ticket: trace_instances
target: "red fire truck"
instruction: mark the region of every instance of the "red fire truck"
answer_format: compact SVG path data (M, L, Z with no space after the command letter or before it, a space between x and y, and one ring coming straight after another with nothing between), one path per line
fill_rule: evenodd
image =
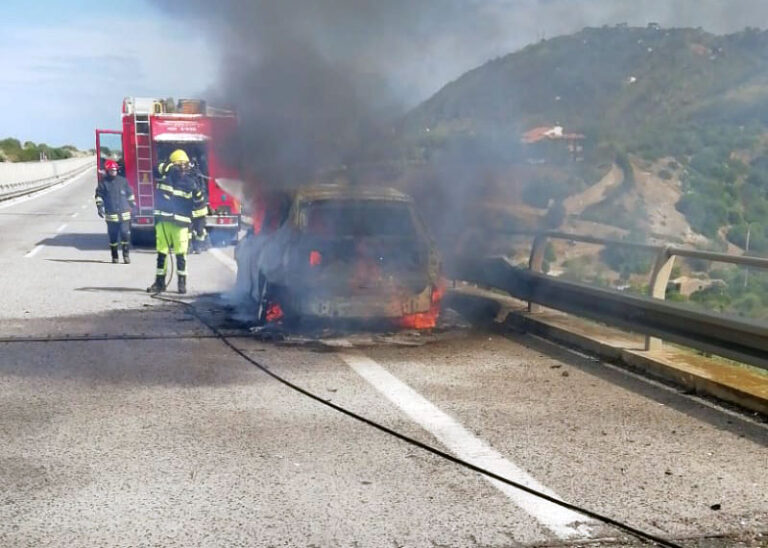
M234 136L238 124L235 112L211 107L201 100L181 100L176 103L165 99L128 97L124 99L122 109L122 130L96 130L96 145L99 181L102 178L105 159L117 159L121 174L127 178L136 196L139 213L131 220L133 240L154 241L154 192L157 164L167 160L173 150L182 149L187 153L198 175L207 181L207 196L211 211L206 224L214 242L236 241L240 225L241 204L237 197L241 189L237 170L227 162L220 149L228 139Z

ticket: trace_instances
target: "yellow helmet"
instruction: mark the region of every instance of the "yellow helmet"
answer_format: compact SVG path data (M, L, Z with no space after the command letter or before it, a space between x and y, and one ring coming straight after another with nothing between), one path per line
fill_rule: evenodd
M170 162L174 164L189 163L189 158L186 152L181 149L177 149L170 154L169 158Z

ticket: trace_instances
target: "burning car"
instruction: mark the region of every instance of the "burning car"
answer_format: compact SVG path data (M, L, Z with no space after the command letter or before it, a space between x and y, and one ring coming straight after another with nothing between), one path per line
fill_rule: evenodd
M260 230L244 238L236 249L239 288L253 299L258 322L267 323L279 320L386 320L407 328L432 328L435 324L443 291L440 276L440 259L410 197L394 189L329 185L318 185L298 190L281 205L268 208Z

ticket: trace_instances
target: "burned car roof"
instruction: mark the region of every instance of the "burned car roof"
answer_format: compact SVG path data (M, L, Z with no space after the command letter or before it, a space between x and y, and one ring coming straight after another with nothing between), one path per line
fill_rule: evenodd
M380 200L391 201L412 202L412 198L396 189L389 187L357 186L337 185L328 184L324 185L316 185L304 187L297 190L294 197L295 201L308 202L323 200Z

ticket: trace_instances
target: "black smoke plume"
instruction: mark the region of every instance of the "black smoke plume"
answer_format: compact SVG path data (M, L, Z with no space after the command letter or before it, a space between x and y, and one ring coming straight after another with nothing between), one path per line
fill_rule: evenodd
M221 65L218 83L211 92L211 99L236 108L241 121L241 133L235 149L242 172L266 185L283 187L310 183L324 174L336 172L365 156L365 150L387 133L390 121L403 110L401 96L392 85L388 69L415 45L404 37L416 38L439 2L435 0L423 2L361 0L302 0L260 1L228 0L214 3L193 0L185 5L188 28L202 27L221 51ZM159 4L171 10L174 3L160 0Z

